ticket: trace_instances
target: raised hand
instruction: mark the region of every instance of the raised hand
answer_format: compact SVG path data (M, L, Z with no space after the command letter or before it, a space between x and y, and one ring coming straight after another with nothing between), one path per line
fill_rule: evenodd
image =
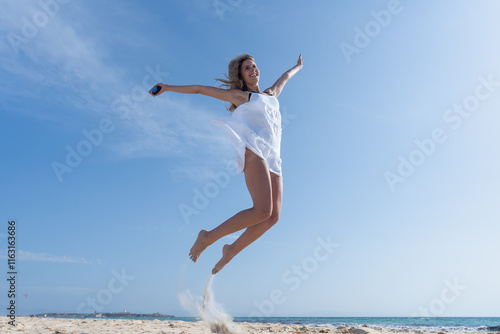
M161 94L166 91L166 88L168 85L161 83L157 83L159 84L155 84L154 87L148 92L153 96L157 96ZM158 86L159 88L160 86L160 90L155 94L153 92L154 88Z
M304 61L301 54L300 53L299 58L297 62L297 65L296 66L300 68L298 69L302 69L303 65L303 61Z

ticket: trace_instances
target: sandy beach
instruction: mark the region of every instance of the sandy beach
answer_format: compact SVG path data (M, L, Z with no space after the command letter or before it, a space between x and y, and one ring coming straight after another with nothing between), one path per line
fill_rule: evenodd
M0 333L28 333L51 334L113 333L134 334L142 333L161 334L199 334L211 333L209 327L202 321L197 322L175 321L145 320L113 319L74 319L52 318L36 318L20 317L16 318L17 327L8 324L8 318L2 316L0 324ZM254 323L243 323L235 323L237 328L231 333L291 333L295 334L318 333L351 334L380 334L407 333L430 334L446 334L442 332L402 329L403 330L387 329L378 329L367 327L352 327L344 326L338 327L317 325L311 326L288 324Z

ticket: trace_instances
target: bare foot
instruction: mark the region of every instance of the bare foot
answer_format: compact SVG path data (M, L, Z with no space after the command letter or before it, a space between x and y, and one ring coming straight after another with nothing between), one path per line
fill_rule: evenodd
M208 235L209 232L205 230L201 230L199 233L197 238L195 242L190 251L189 255L192 261L196 262L201 254L210 244L209 244L207 239Z
M227 244L223 246L223 250L222 251L223 255L221 259L215 266L212 271L213 276L214 275L220 271L234 256L232 253L232 249L231 245Z

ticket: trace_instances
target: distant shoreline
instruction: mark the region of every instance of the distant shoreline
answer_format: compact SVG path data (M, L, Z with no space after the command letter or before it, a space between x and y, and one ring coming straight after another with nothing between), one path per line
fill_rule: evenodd
M173 318L176 316L157 313L148 314L125 312L103 312L97 313L42 313L33 315L33 317L40 318L72 318L76 319L83 318L157 318Z

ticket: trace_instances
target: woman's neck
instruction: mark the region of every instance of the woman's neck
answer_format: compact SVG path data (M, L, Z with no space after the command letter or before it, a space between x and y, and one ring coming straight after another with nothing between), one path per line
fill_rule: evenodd
M247 87L248 91L252 91L260 93L259 87L257 83L256 85L248 86Z

